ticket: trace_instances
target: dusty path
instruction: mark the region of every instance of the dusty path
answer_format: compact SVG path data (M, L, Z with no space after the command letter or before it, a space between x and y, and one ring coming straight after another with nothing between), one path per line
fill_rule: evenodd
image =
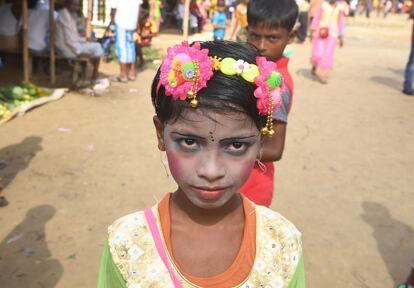
M276 195L273 207L295 222L304 235L308 287L390 287L403 280L414 252L414 120L414 98L405 97L400 92L403 68L408 55L410 24L401 17L384 21L360 22L348 27L348 37L345 48L338 51L334 70L329 85L323 86L311 80L308 62L310 45L295 46L291 69L296 85L294 107L290 120L284 158L277 166ZM161 156L156 148L148 86L155 71L148 70L140 74L138 82L127 85L115 84L107 95L96 98L70 93L64 99L31 112L0 127L0 158L10 163L0 174L5 180L5 193L11 204L0 211L0 286L10 288L35 287L95 287L100 255L107 225L120 216L152 204L165 192L174 189L173 181L166 176ZM174 36L156 39L156 46L174 42ZM70 128L71 132L60 132L58 128Z

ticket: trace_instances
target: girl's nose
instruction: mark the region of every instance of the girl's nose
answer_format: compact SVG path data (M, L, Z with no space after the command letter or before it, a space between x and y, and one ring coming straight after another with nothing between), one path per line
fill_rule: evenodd
M205 179L209 182L214 182L224 177L225 175L225 169L223 164L218 155L212 155L215 153L206 153L205 157L203 157L197 169L197 173L200 178L204 178Z

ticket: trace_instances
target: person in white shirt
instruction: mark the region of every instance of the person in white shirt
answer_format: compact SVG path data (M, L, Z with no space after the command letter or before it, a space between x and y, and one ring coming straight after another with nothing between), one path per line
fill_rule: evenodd
M28 46L32 51L41 52L47 50L49 27L49 12L44 10L41 11L36 8L38 0L28 0ZM20 0L15 0L14 2L6 4L0 7L0 43L4 43L13 39L17 39L14 41L20 42L21 18L22 9ZM19 49L20 44L18 45L14 48Z
M111 25L115 24L115 41L117 57L120 63L120 75L118 78L119 81L124 83L128 81L135 81L136 77L136 73L135 66L136 58L135 41L139 41L139 27L138 18L140 6L142 4L142 0L112 0L111 5Z
M45 10L30 9L28 16L28 44L30 49L37 52L43 52L48 50L49 36L49 11Z
M99 67L100 58L103 54L102 46L96 42L87 42L79 36L75 19L72 15L80 9L79 0L66 0L64 8L60 10L56 25L56 47L59 53L60 53L66 58L75 58L81 56L91 57L94 65L93 75L93 79L97 79Z

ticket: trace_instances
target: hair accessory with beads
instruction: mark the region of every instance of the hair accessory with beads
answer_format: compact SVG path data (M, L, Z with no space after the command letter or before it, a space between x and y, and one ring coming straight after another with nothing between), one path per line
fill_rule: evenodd
M259 74L255 79L254 82L257 86L254 92L254 95L257 99L257 107L260 115L267 115L267 119L265 127L262 128L261 132L265 135L270 137L274 134L272 113L276 111L281 106L282 102L281 96L283 88L283 83L281 75L277 70L277 66L275 62L268 61L263 57L257 57L256 62L258 66Z
M273 62L268 61L263 57L257 57L256 64L247 63L243 60L238 60L228 57L222 59L216 56L208 56L208 49L201 49L200 43L196 42L193 46L189 46L188 42L183 41L181 45L177 45L167 50L167 56L161 65L160 80L157 89L157 94L161 84L165 89L165 94L173 97L174 101L178 99L183 100L189 99L191 107L195 108L198 106L197 93L202 89L207 86L207 81L211 79L214 71L220 71L226 75L239 75L245 80L256 85L254 95L257 99L257 106L260 115L267 115L267 120L265 126L261 130L261 134L272 137L274 133L272 119L272 113L280 107L282 101L281 96L283 88L283 83L281 75L277 70L277 65Z
M163 62L161 67L160 82L165 87L166 95L172 95L173 99L175 100L179 99L184 100L187 98L191 99L191 106L195 108L198 104L197 96L197 92L207 86L207 82L213 75L212 66L213 68L213 62L208 55L208 49L200 49L200 43L196 42L193 46L189 46L188 42L183 41L182 45L177 45L167 50L167 57Z

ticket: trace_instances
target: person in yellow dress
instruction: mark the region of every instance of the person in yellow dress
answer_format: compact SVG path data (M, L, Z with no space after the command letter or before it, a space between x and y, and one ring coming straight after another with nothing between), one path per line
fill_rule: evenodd
M246 42L248 33L247 30L248 23L247 18L247 6L249 2L249 0L243 0L241 3L236 6L235 15L235 20L231 36L232 41L233 40L235 39L240 42Z

